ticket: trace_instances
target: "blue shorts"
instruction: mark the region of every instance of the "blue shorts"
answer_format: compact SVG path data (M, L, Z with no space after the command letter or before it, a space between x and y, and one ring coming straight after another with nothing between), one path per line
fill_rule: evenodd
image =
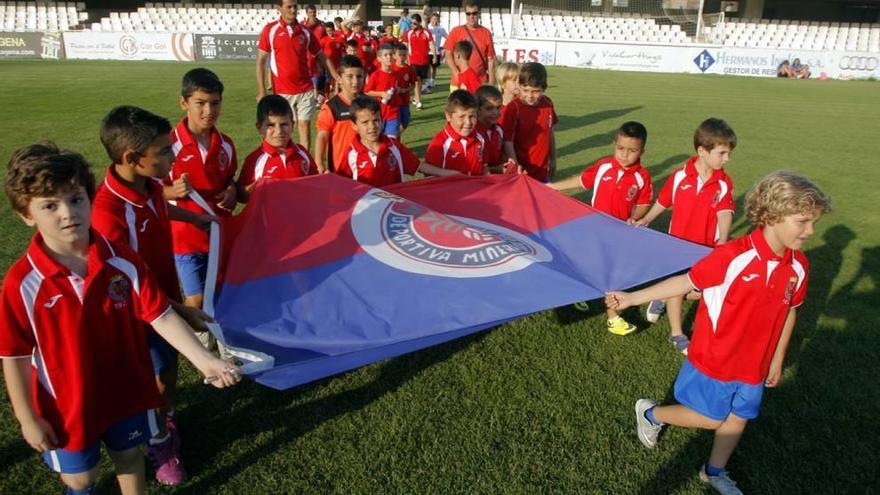
M204 290L207 271L208 253L188 253L186 254L175 254L174 259L179 279L185 296L192 296L202 294Z
M410 107L408 103L407 105L401 106L399 110L400 114L399 120L400 122L400 126L404 128L408 126L411 120L411 116Z
M714 379L706 375L693 366L689 361L685 360L674 385L674 395L677 401L698 413L714 420L725 420L731 413L743 419L755 419L758 415L764 388L763 384L754 385L736 381L726 382Z
M55 472L72 474L86 472L95 467L100 462L100 445L102 441L110 451L123 451L145 443L159 432L158 418L155 410L148 410L123 419L109 427L96 442L79 451L62 449L51 450L43 453L44 462Z
M400 133L399 131L400 127L400 121L397 119L393 119L385 122L384 125L384 132L387 136L392 137L399 137Z
M169 344L159 335L154 331L149 331L147 335L148 342L154 373L155 375L159 375L173 364L177 363L178 357L178 351Z

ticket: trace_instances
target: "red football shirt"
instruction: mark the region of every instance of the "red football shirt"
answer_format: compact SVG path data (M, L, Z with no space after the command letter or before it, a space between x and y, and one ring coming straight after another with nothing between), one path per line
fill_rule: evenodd
M273 146L263 141L260 146L248 155L242 164L242 170L237 182L241 187L247 187L263 178L289 179L303 177L309 175L314 175L318 173L315 161L305 148L291 140L283 153Z
M418 29L411 29L404 33L402 41L409 46L410 58L410 64L424 66L430 64L430 46L434 39L431 31L420 26Z
M399 79L397 71L386 72L380 69L371 73L364 87L364 93L368 93L374 91L384 92L391 88L397 88ZM393 120L399 118L399 106L397 94L394 94L387 103L381 103L381 116L383 121ZM381 101L382 97L375 97Z
M322 21L316 19L316 23L310 27L308 25L308 19L305 19L299 24L305 29L309 31L317 42L319 46L322 46L322 40L326 35L326 31ZM314 77L319 75L321 71L314 54L308 54L308 64L311 76Z
M484 139L485 147L484 162L489 166L495 166L500 165L503 161L503 139L504 133L502 127L496 124L488 128L484 127L482 124L478 123L476 127L476 132L480 134Z
M476 90L481 86L481 82L474 71L470 67L464 71L459 73L457 89L465 90L475 95Z
M324 36L320 41L323 53L328 60L330 60L334 67L338 68L345 49L345 39L337 36L332 37L328 36Z
M292 95L304 93L312 89L311 72L309 68L309 56L313 57L319 53L321 49L320 45L310 31L299 24L287 25L280 19L264 26L258 40L258 49L269 54L269 65L272 76L273 91L277 94L288 94Z
M558 121L552 102L548 97L542 96L535 106L526 105L518 97L511 101L505 110L502 123L505 141L513 143L518 163L523 166L531 177L540 181L546 181L549 176L549 164L552 130Z
M453 28L446 40L443 48L452 56L455 44L460 41L468 41L475 45L471 56L469 60L469 65L477 75L480 83L488 82L488 76L487 71L488 69L487 62L490 57L496 57L492 33L486 28L481 26L471 29L464 25ZM449 83L454 86L458 86L459 82L454 75Z
M639 205L650 205L653 193L649 172L637 162L624 169L614 157L610 156L599 160L593 165L585 169L581 176L581 183L584 189L593 189L591 205L595 208L622 220L627 220L632 214L635 207Z
M789 310L802 304L806 294L808 275L808 261L800 251L787 250L781 258L771 250L760 228L747 235L718 247L692 267L688 275L695 288L702 290L702 296L695 319L693 335L688 351L688 358L695 367L708 376L723 381L737 381L753 384L760 384L766 377Z
M234 145L229 137L214 129L211 136L211 143L207 150L202 147L188 129L185 117L172 133L173 147L176 158L165 184L170 184L184 173L189 174L188 178L193 189L212 206L216 203L215 197L219 194L232 182L237 166L237 159ZM172 221L173 246L175 254L208 253L208 233L187 222ZM190 198L175 200L176 206L201 214L206 213ZM217 215L226 216L231 214L219 208L213 208Z
M465 138L455 131L449 123L445 128L432 139L425 153L425 162L446 169L455 170L470 176L483 175L485 159L485 141L482 135L475 131Z
M162 195L161 182L147 178L147 195L140 193L121 182L112 165L106 172L104 181L96 193L92 209L92 226L114 244L124 244L139 254L153 274L160 288L170 298L180 302L180 290L173 255L171 224L168 211L168 204Z
M156 386L143 322L151 323L170 310L167 298L139 257L123 245L112 244L92 229L88 253L88 274L84 280L50 257L39 233L34 236L26 253L11 266L4 280L0 308L0 357L27 359L32 362L31 396L37 414L51 425L58 438L57 448L81 450L95 441L112 425L124 418L160 406L161 402Z
M720 236L717 219L718 213L726 211L734 212L735 202L733 196L733 183L723 170L715 170L705 183L701 180L695 166L697 156L690 158L684 167L675 171L667 180L659 193L657 201L661 206L673 208L669 231L671 235L693 242L713 247Z
M396 94L397 104L401 107L408 107L414 94L413 89L414 85L418 83L419 79L414 67L412 65L400 66L395 65L393 69L397 72L398 78L398 87L399 89Z
M357 57L363 62L365 71L370 71L373 62L376 58L376 50L377 46L374 46L374 40L368 35L362 32L360 33L351 32L346 39L352 39L356 40L358 47Z
M335 171L339 174L375 187L383 187L404 181L404 175L414 175L418 170L421 163L418 157L405 146L382 135L380 139L378 154L370 150L361 143L360 137L356 136L345 153L345 163Z

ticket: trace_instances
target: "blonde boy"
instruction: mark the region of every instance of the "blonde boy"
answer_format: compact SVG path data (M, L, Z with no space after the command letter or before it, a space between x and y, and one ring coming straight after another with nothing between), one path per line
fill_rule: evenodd
M831 208L830 199L811 181L794 173L781 171L772 173L756 184L746 197L746 215L755 228L750 234L720 246L692 267L690 271L637 292L607 292L606 305L619 310L653 300L683 295L695 289L702 290L702 295L694 325L693 341L687 358L675 382L674 394L678 404L658 406L651 399L639 399L635 406L638 438L647 448L654 448L663 425L715 430L715 440L707 463L700 469L700 478L721 494L742 494L724 469L749 420L757 417L764 388L776 387L781 380L786 352L796 320L796 308L803 303L807 290L808 262L800 250L813 233L816 221Z

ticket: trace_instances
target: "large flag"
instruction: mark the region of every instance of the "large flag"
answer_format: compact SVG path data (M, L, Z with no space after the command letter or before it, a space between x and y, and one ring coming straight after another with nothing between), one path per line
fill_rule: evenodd
M623 289L688 268L709 250L649 229L634 228L524 176L504 175L419 180L379 190L332 174L292 180L262 181L242 213L223 224L217 294L207 294L220 327L215 333L242 356L262 362L251 375L263 385L283 389L467 335L528 314L602 296L607 289Z

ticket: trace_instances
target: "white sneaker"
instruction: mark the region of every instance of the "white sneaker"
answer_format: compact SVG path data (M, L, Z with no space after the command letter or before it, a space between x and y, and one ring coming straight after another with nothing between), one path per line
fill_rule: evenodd
M635 405L637 435L642 444L649 449L655 447L662 425L655 425L645 417L645 412L657 404L652 400L643 398L638 400Z
M415 103L415 106L417 110L421 110L423 106L421 101Z
M646 312L646 319L651 323L656 323L665 311L666 307L665 302L660 300L652 300L648 305Z
M736 482L731 479L727 471L722 471L718 476L711 476L706 473L705 466L704 464L700 470L699 476L702 481L709 484L716 492L722 495L743 495L743 492L736 487Z

